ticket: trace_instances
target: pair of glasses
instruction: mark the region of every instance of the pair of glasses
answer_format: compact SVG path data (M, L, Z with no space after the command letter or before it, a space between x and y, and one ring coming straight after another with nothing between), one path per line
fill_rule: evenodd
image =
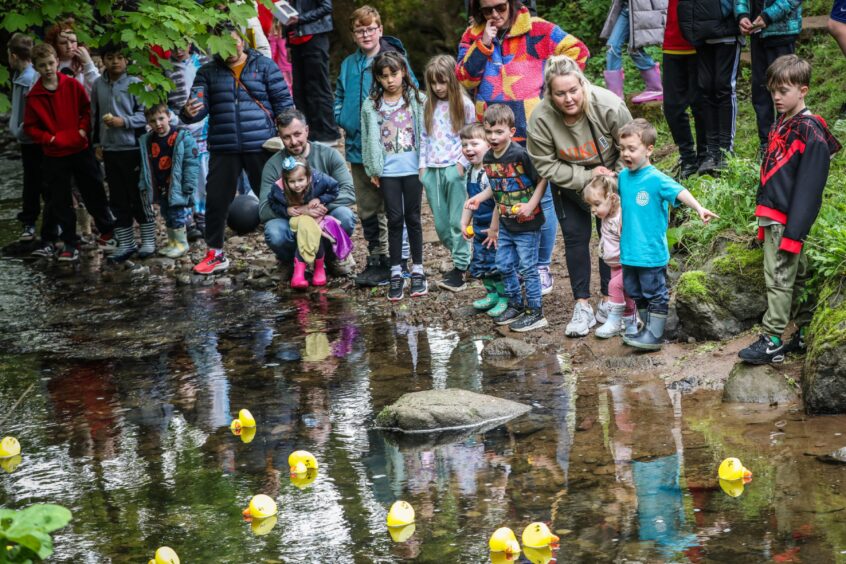
M495 11L500 14L505 14L508 9L508 2L503 2L493 6L481 7L480 11L483 17L488 18L492 16Z
M354 35L361 38L371 35L375 34L379 30L379 26L370 26L372 27L360 28L354 30Z

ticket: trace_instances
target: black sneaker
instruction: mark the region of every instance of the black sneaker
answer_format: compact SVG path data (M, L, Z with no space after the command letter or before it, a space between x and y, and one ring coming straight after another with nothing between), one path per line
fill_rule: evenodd
M679 163L679 172L678 176L680 180L684 180L689 178L697 173L699 169L699 164L696 158L689 160L684 160Z
M388 296L389 301L400 301L403 297L405 281L401 276L392 276L390 279L390 285L389 289Z
M805 354L807 348L804 335L805 329L804 327L799 329L792 335L790 340L784 345L784 354L792 353L799 354Z
M534 309L527 308L521 317L520 316L509 325L510 330L517 332L525 332L546 327L548 326L548 322L543 315L542 308Z
M79 259L79 252L77 248L73 246L66 245L63 250L59 253L58 258L58 262L77 262Z
M498 325L508 325L514 322L523 314L523 310L522 306L516 306L509 303L509 304L505 311L501 315L494 318L494 323Z
M411 297L419 297L428 294L428 283L425 275L418 273L411 273L411 291L410 293Z
M446 274L442 280L438 282L438 287L454 292L460 292L466 288L465 277L465 273L466 271L454 268Z
M785 355L785 347L783 342L778 338L761 335L758 340L748 347L742 350L738 354L739 358L745 362L758 365L767 364L780 363L784 361Z
M717 159L716 159L711 155L707 155L702 161L699 166L697 170L697 174L702 175L706 174L710 175L714 174L717 169L718 165Z
M56 255L56 248L53 243L47 242L42 245L31 252L31 256L35 257L50 258Z
M388 285L390 278L390 270L384 257L376 256L370 256L367 260L367 264L363 272L354 279L357 286L370 287Z

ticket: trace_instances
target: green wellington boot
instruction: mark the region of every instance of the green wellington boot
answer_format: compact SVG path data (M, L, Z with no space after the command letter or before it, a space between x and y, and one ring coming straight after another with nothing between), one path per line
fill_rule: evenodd
M490 279L486 278L482 281L487 292L487 295L483 298L474 301L472 305L477 311L487 311L497 304L499 300L499 295L497 292L495 282Z

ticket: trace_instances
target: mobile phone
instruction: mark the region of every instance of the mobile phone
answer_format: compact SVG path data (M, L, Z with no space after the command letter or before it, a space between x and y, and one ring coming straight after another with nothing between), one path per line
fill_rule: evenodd
M202 102L205 94L205 86L192 86L190 93L190 100L198 100Z

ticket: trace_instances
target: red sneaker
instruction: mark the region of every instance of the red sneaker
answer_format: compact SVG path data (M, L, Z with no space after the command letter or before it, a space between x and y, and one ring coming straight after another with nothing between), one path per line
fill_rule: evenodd
M118 247L118 242L111 231L108 233L99 235L96 240L99 249L103 251L106 254L110 254L116 251Z
M194 266L193 271L198 274L209 275L218 272L224 271L229 267L229 262L225 255L222 251L218 253L210 249L204 259Z

